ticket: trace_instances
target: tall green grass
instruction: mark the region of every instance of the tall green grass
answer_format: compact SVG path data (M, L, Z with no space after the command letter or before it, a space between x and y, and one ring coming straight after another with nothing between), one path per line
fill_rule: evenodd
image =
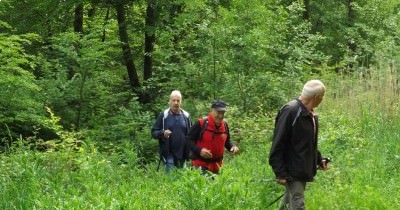
M397 83L399 76L396 72L389 71L370 72L366 75L346 75L334 81L328 81L328 94L320 110L322 114L321 119L322 124L320 150L333 157L333 162L329 171L319 174L316 182L310 185L307 194L307 206L311 209L398 209L400 205L400 188L398 184L400 180L399 170L400 166L400 132L399 93Z
M201 176L199 171L192 169L179 170L167 175L161 170L157 171L157 162L142 166L134 147L128 142L124 142L120 149L112 152L99 152L94 144L89 143L80 149L68 148L59 151L37 152L25 147L22 143L13 147L9 153L0 155L0 209L266 209L270 202L283 193L284 188L266 179L274 176L268 164L268 156L274 115L260 115L254 116L228 116L232 128L241 129L233 135L233 140L239 143L241 154L237 156L227 155L221 173L213 178ZM306 196L307 209L398 209L400 205L400 172L400 119L397 105L399 101L396 86L392 85L395 80L395 75L379 74L366 76L345 76L324 80L328 88L327 96L319 109L321 127L320 132L320 149L323 154L331 157L333 161L329 170L325 172L319 171L314 182L307 185ZM276 203L268 209L277 208Z

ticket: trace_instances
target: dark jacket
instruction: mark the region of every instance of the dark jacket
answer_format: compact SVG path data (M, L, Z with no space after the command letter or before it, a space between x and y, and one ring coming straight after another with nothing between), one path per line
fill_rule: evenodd
M305 182L312 181L316 173L317 167L321 162L322 158L320 153L317 148L318 142L318 117L314 115L316 129L314 133L314 125L312 115L301 102L300 100L295 99L281 108L276 118L272 145L269 158L269 162L277 178L285 178L289 180L303 181Z
M187 112L183 110L178 114L174 114L168 109L164 110L164 112L161 112L151 130L152 137L159 140L159 151L161 156L164 158L172 154L174 158L178 160L183 160L188 159L188 152L186 140L186 136L190 130L191 124L190 116ZM168 139L164 138L164 131L168 129L172 131L171 135Z

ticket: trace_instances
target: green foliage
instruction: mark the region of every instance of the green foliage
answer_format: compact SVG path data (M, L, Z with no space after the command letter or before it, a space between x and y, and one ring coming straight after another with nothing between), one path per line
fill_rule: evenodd
M349 65L354 67L359 66L367 66L379 63L382 58L375 53L383 48L389 47L390 45L381 46L382 39L386 41L398 36L391 33L398 28L398 25L393 25L393 18L398 17L398 9L400 5L398 1L337 1L325 0L323 1L311 1L311 22L313 26L313 30L325 37L317 48L327 55L331 55L330 64L339 64L338 68L345 68ZM354 15L353 17L349 17L349 2ZM392 51L384 56L393 55ZM386 23L392 22L389 28Z
M0 22L0 32L4 33L5 31L11 29L12 28L8 23L1 21Z
M128 88L120 74L125 73L121 67L111 58L113 51L108 50L113 45L118 43L108 42L100 42L100 40L90 39L82 39L74 33L65 33L53 38L53 42L50 48L45 52L55 58L48 60L42 60L40 69L43 76L40 81L41 85L47 87L45 93L47 102L53 109L57 115L62 116L62 124L67 128L79 128L83 127L94 126L100 119L111 116L129 97L129 93L123 91Z
M265 209L268 204L284 192L284 188L266 180L274 176L267 163L267 158L273 124L273 116L247 116L238 120L233 112L229 117L231 126L242 129L240 145L241 154L237 156L226 156L221 173L212 178L201 176L199 170L178 170L166 176L163 171L156 171L156 162L147 165L145 169L140 169L138 165L140 161L135 153L136 148L128 141L121 142L119 151L115 150L115 145L109 148L108 152L99 152L93 144L84 145L82 150L73 153L63 150L44 153L30 151L22 147L15 147L12 154L0 157L0 170L4 172L0 177L1 208L7 209L14 208L98 208L117 209L121 208L140 209ZM308 209L394 209L400 204L398 199L400 190L397 184L399 180L398 162L400 149L397 143L400 136L396 134L400 126L399 118L382 115L374 110L364 114L362 106L354 112L360 115L341 115L344 109L336 109L339 105L335 105L329 93L320 110L321 127L320 149L324 155L331 157L333 161L328 171L324 172L319 171L315 182L307 184L306 197L306 204ZM351 99L341 98L343 104L353 103ZM234 139L238 140L239 136L233 135ZM276 204L271 208L277 208Z
M395 0L385 1L346 1L320 0L310 1L310 19L303 19L305 9L302 1L242 0L188 0L158 1L155 50L152 54L154 67L152 78L142 82L141 90L131 90L118 39L118 28L115 11L109 1L84 1L84 34L71 33L76 1L30 1L0 0L0 113L0 139L6 153L0 155L0 209L9 209L265 209L266 205L283 192L283 188L262 179L273 177L267 161L275 114L280 106L298 94L304 81L310 78L322 78L328 87L326 99L319 109L321 122L320 147L322 153L333 158L332 169L324 173L319 173L315 184L310 184L306 192L307 209L394 209L399 206L398 146L399 78L400 45L398 35L400 31L399 2ZM170 90L182 90L184 108L190 112L193 119L206 115L213 98L221 98L229 103L229 110L226 115L232 132L232 138L242 149L238 157L226 154L221 174L211 179L201 176L198 170L180 170L167 176L161 171L156 173L157 141L150 138L150 129L158 113L166 107ZM145 22L147 1L125 1L129 38L135 65L142 76ZM149 102L140 101L141 94L150 98ZM349 8L355 13L349 17Z
M141 170L138 166L139 160L134 152L136 148L128 141L124 141L121 145L124 151L118 152L111 149L103 154L90 144L85 146L78 152L71 153L66 150L45 153L29 152L25 149L20 147L13 149L14 153L9 156L1 156L1 170L7 172L2 174L0 188L1 196L4 200L0 202L1 208L107 208L114 209L118 208L139 209L145 208L154 209L198 209L206 207L214 209L218 208L231 209L229 202L238 209L249 208L256 208L272 200L281 190L272 183L263 182L264 175L271 173L266 166L264 160L258 158L257 154L264 152L265 147L251 146L255 149L243 155L238 156L224 167L220 175L216 176L214 180L201 176L199 170L186 170L173 172L167 177L163 171L156 172L156 163L147 165L147 170ZM263 194L270 186L273 190L267 195Z
M40 93L41 89L34 77L33 72L36 65L35 57L25 53L25 47L36 41L41 40L36 34L16 35L0 34L0 90L0 107L1 111L0 116L0 124L1 128L0 136L3 146L8 142L17 137L21 134L25 136L33 136L37 130L48 128L44 125L46 116L43 105L43 99Z
M0 186L2 193L0 205L2 209L9 209L56 208L81 208L86 207L99 208L112 205L119 205L113 202L116 198L121 197L119 190L113 191L108 191L110 186L119 186L120 180L126 180L130 183L139 183L139 179L131 174L143 174L136 167L136 159L134 153L126 153L130 159L124 164L120 164L118 154L114 154L110 156L105 155L98 152L94 147L90 146L79 152L71 152L63 151L46 153L30 152L28 154L24 148L18 149L10 156L1 156L1 169L10 172L1 176L2 183L8 183ZM130 147L126 147L125 151L129 151ZM105 196L104 199L98 196ZM133 182L129 181L130 177Z
M61 123L65 128L76 129L82 129L84 138L92 141L101 142L105 150L109 149L109 144L118 144L125 141L129 141L137 148L140 157L152 158L156 152L155 141L150 140L150 124L152 120L149 113L145 112L137 101L138 99L128 92L129 88L123 79L125 71L117 62L113 61L115 54L112 47L118 43L111 41L105 42L87 37L83 39L73 33L65 33L53 38L51 47L45 51L55 59L47 60L42 60L40 84L47 88L44 92L47 102L58 116L61 116Z
M285 93L292 92L292 88L286 88L285 83L294 84L301 80L302 76L317 70L314 66L325 63L327 58L315 49L322 38L322 36L310 34L310 24L301 21L301 5L296 4L288 8L281 7L271 8L264 2L255 0L253 1L232 1L227 7L195 1L185 3L182 11L178 13L171 27L175 31L165 30L160 32L159 39L161 43L167 43L167 48L156 48L155 56L162 58L166 57L170 62L160 65L161 69L156 68L155 77L161 82L165 79L172 80L162 88L167 90L175 88L186 90L188 94L204 99L219 97L231 101L237 101L241 106L243 101L247 104L252 104L256 101L255 106L245 107L250 111L271 111L281 104L283 96L281 94L265 96L265 90L280 89ZM283 76L289 77L290 82L280 83ZM261 86L268 82L268 87ZM248 98L249 94L254 98Z
M143 111L139 103L134 100L126 107L121 107L117 113L113 116L101 119L96 122L96 126L91 129L86 131L86 136L91 141L98 142L99 146L104 150L113 153L112 149L115 148L119 153L123 147L120 147L121 142L129 142L135 149L136 153L143 163L146 163L153 160L157 156L158 150L157 141L151 138L150 132L153 121L149 112Z
M69 23L73 18L73 13L69 13L77 0L65 1L52 1L32 0L26 1L4 0L0 4L0 11L1 19L11 24L18 34L31 33L35 33L45 37L48 37L65 30L69 27Z
M316 184L311 184L311 189L306 195L309 199L308 207L312 209L324 206L328 208L341 209L389 209L396 208L399 204L399 200L394 198L399 196L399 188L395 183L399 182L398 169L398 145L394 142L398 141L398 135L394 135L393 126L398 130L399 122L381 118L378 113L366 116L361 116L361 119L355 118L343 118L338 120L336 125L326 133L331 136L326 136L321 143L320 149L329 153L326 155L332 155L333 159L330 170L323 175L319 175ZM328 121L335 121L337 117L331 116ZM322 194L330 199L320 199ZM367 126L367 130L362 128Z

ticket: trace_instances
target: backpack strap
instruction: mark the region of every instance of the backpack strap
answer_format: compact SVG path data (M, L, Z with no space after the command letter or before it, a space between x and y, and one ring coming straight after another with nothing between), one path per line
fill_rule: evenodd
M297 112L294 120L293 121L292 126L293 128L295 124L301 113L302 109L300 106Z
M182 109L181 110L182 112L186 118L189 118L190 114L186 111Z
M300 105L297 111L294 119L291 125L293 127L294 127L297 121L297 120L300 116L302 111L302 107ZM276 124L278 121L283 109L287 106L287 104L283 106L282 106L279 111L275 118L275 126L276 128ZM296 101L290 101L292 102L288 102L291 103L298 102Z
M162 126L163 130L165 130L165 120L168 116L170 111L170 108L166 108L168 109L165 109L163 113L163 117ZM181 110L182 112L185 117L185 120L188 120L190 116L190 114L186 111L182 109ZM191 126L190 124L190 120L188 123L189 127Z
M229 134L229 129L228 124L224 119L225 130L225 134Z
M298 109L296 113L295 117L292 123L292 127L294 127L297 120L300 116L302 112L302 107L299 101L298 100L294 100L288 103L290 106L294 106L298 105Z
M197 139L201 139L203 135L203 133L207 130L208 122L208 118L206 117L204 117L200 119L199 118L199 122L201 129L199 136L199 138ZM229 128L227 123L224 119L225 132L223 133L228 134L229 134Z
M169 109L165 109L163 113L162 125L162 129L165 130L165 119L168 117L169 111L171 109L167 108Z
M199 121L201 129L199 136L198 140L199 139L201 139L203 135L203 134L205 131L208 125L208 118L206 117L202 117L204 118L199 119Z

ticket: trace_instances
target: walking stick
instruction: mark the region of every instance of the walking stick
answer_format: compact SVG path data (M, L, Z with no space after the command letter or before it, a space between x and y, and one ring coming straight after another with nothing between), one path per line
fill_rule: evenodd
M284 193L278 197L267 206L266 208L268 208L278 201L280 199L286 194Z

